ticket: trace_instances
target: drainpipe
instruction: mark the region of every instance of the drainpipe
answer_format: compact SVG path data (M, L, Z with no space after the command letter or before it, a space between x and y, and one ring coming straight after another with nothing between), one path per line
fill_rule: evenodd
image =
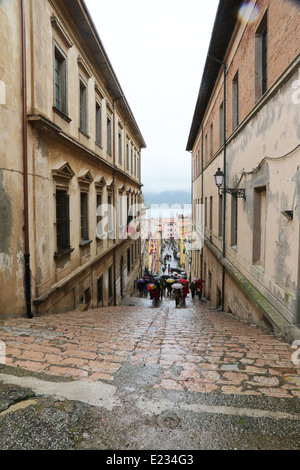
M116 243L116 227L117 221L115 216L116 214L116 200L115 173L115 136L116 138L115 131L115 114L116 110L115 103L116 99L113 102L113 168L114 166L113 175L113 202L114 212L113 210L114 217L114 221L113 221L115 240L114 238L114 243ZM113 252L113 261L114 283L114 306L118 305L117 304L116 291L116 249L114 245Z
M224 102L223 106L224 116L224 140L223 153L224 161L223 165L224 179L223 205L223 250L222 255L224 260L226 256L226 225L226 175L227 151L226 128L226 79L227 67L225 63L223 63L224 85ZM223 263L222 272L222 311L224 311L225 287L225 266Z
M194 214L193 195L193 152L191 151L189 151L191 155L191 198L192 216L192 224L193 226ZM190 259L191 259L190 268L189 279L191 283L192 262L193 262L192 250L191 249Z
M29 227L28 204L28 165L27 142L27 82L26 78L27 74L26 65L26 32L25 9L25 0L21 0L21 11L22 33L22 87L23 109L23 163L24 207L24 235L25 249L24 253L25 265L25 297L27 314L28 318L33 318L31 307L31 282L30 261L29 238Z
M223 107L224 117L223 121L224 129L224 136L223 157L224 161L223 162L224 184L223 197L223 230L222 237L223 235L222 257L224 261L226 254L226 242L225 238L226 234L226 161L227 157L226 153L227 149L226 128L226 97L227 99L226 92L226 81L227 67L226 63L217 59L209 54L208 55L209 57L223 66L224 86L223 84L224 90L224 98ZM224 310L225 286L225 266L223 261L222 274L222 310Z
M300 329L300 221L299 224L299 228L298 247L298 275L297 284L296 303L296 324Z

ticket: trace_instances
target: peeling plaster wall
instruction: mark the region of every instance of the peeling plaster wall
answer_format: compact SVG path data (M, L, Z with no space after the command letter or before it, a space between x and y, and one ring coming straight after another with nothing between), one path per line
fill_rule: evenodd
M229 139L227 149L227 187L238 187L246 189L246 200L238 199L238 239L236 248L230 247L231 231L231 195L226 195L226 257L266 298L283 316L289 323L294 323L295 317L297 290L298 263L300 187L300 153L298 133L298 126L292 124L300 122L300 104L293 103L292 96L294 91L293 84L299 75L297 70L278 90L241 128L238 133ZM253 264L254 196L255 190L264 187L266 188L265 235L265 249L264 266ZM222 252L222 240L217 236L218 228L218 200L215 189L209 182L213 182L213 176L218 167L223 167L223 151L205 168L204 189L204 198L213 195L213 233L206 229L206 236L210 238L218 249ZM236 299L231 297L230 289L226 288L227 305L237 305ZM294 210L294 217L292 221L287 220L281 212L286 210ZM212 269L207 256L207 270ZM216 293L212 293L213 299Z
M0 2L0 75L1 89L0 110L1 136L0 159L0 286L0 315L6 313L21 314L24 310L24 242L23 227L24 223L23 212L23 176L22 153L22 108L21 85L21 48L15 45L21 45L20 4L16 2L6 2Z
M231 142L228 147L228 187L234 187L240 178L239 186L246 188L247 202L240 202L239 221L238 253L232 255L232 259L249 273L267 294L269 298L289 320L293 318L293 305L296 293L297 275L297 254L295 250L298 245L299 203L299 173L300 151L295 148L299 145L298 128L291 123L300 122L300 105L293 103L292 96L294 91L293 84L298 76L298 70L257 113L253 118ZM254 195L255 188L266 186L266 232L265 263L262 270L252 266L252 254ZM281 214L285 210L293 210L295 216L293 221L289 221ZM242 171L245 175L240 179Z
M58 6L64 3L44 0L33 0L25 3L26 13L27 71L28 145L29 241L33 312L48 312L72 309L79 304L83 289L87 286L91 287L92 305L97 307L97 273L101 271L107 276L108 258L112 256L113 244L104 239L102 244L96 239L96 179L102 175L107 182L112 178L113 157L106 152L106 125L107 109L113 110L113 99L97 65L82 38L82 31L75 29L74 25ZM24 214L22 124L22 68L21 13L19 0L0 1L0 134L1 138L0 165L0 314L20 315L26 313L24 283ZM55 259L56 245L56 185L52 170L67 161L74 172L69 184L71 232L70 243L74 251L63 258ZM120 184L128 183L132 190L139 190L138 177L126 168L125 152L127 139L139 151L140 137L124 115L130 112L116 102L115 130L117 135L119 124L123 133L123 163L116 162L116 166L124 172L116 185L116 195ZM61 48L67 57L68 105L68 118L54 111L54 41ZM80 186L78 177L84 169L89 170L93 179L89 188L89 221L91 244L85 248L80 247ZM80 56L91 73L91 77L87 76L89 116L89 136L79 131L79 73L84 73L77 62ZM130 292L138 269L135 265L126 277L126 242L117 256L118 264L122 253L124 260L124 290ZM95 99L102 105L103 135L102 147L96 144L95 127ZM36 126L29 118L42 116L47 125ZM120 301L119 282L119 263L116 268L117 300ZM61 136L50 134L53 128L62 130ZM53 14L57 20L59 28L50 21ZM107 202L107 188L103 187L104 202ZM109 302L106 290L104 306ZM123 174L128 173L129 181Z

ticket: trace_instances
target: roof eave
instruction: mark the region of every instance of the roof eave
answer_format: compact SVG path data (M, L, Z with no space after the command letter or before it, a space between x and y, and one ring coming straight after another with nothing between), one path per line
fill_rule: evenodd
M205 113L218 76L223 62L238 19L237 13L240 6L243 2L242 0L220 0L211 37L210 43L207 55L199 91L186 149L188 151L192 151L200 128L202 124ZM214 57L218 62L210 57Z
M63 5L67 10L73 22L80 32L82 37L88 46L96 65L98 66L113 100L118 101L121 108L138 140L141 148L146 148L146 143L139 128L116 75L98 33L92 18L84 0L64 0Z

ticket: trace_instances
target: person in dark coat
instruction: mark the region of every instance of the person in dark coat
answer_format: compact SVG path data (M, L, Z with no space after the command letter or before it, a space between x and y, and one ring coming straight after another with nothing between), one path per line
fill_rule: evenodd
M192 281L190 285L191 295L192 293L192 298L194 298L196 291L196 285L194 281Z
M202 279L197 279L196 282L197 296L198 294L199 300L201 300L202 296L203 286L205 281Z
M157 303L159 300L160 296L160 292L158 288L154 288L156 289L153 289L149 291L150 293L150 298L152 301L152 305L153 307L157 305Z
M182 295L181 290L182 289L173 289L175 301L175 304L176 308L179 307L179 303Z

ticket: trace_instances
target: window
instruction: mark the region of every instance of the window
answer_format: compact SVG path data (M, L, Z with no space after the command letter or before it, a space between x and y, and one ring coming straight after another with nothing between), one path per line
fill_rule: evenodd
M127 142L126 151L126 167L128 171L129 169L129 145Z
M224 144L224 108L223 101L219 109L219 144L221 148Z
M128 248L127 251L127 271L129 274L131 266L130 259L130 248Z
M214 157L213 156L213 123L211 123L210 130L210 158Z
M265 30L262 35L262 94L264 94L267 90L267 65L268 55L267 57L268 49L267 29L266 27Z
M219 213L218 230L218 235L219 237L223 237L223 196L221 195L219 195Z
M112 153L112 121L110 117L108 117L107 120L107 152L111 157Z
M102 110L101 106L97 103L96 104L96 143L100 146L102 146Z
M204 225L206 229L207 226L207 197L205 197L205 201L204 214Z
M231 246L235 248L236 250L237 242L237 229L238 209L238 200L236 196L232 195L231 198Z
M80 101L79 105L80 111L80 129L83 133L87 134L88 129L87 128L87 88L85 84L84 84L82 80L80 80Z
M209 228L212 233L213 225L213 198L211 195L210 200L210 224Z
M113 232L113 208L112 195L110 194L108 194L108 233L111 239L111 236Z
M134 162L134 176L136 176L137 164L137 156L135 151Z
M102 201L102 194L98 193L96 197L97 197L97 214L96 218L97 228L96 233L97 231L97 236L98 238L102 238L103 232L103 227L101 211Z
M260 99L267 90L268 78L268 13L266 12L256 32L255 43L255 93L256 101Z
M123 228L126 224L126 213L127 199L125 195L124 197L122 192L120 192L119 195L119 221L120 235L122 232Z
M80 204L81 224L81 240L87 240L89 239L88 232L88 193L82 192L81 191L80 198Z
M264 267L265 261L265 254L266 232L266 186L259 188L254 190L254 203L253 226L253 264L255 264Z
M124 259L122 255L120 262L120 289L121 297L124 297L124 286L123 271Z
M119 131L118 138L118 143L119 159L119 163L122 164L123 153L122 144L122 133L123 132Z
M103 302L103 276L100 276L97 281L97 301L98 305Z
M62 113L67 114L67 63L66 59L56 46L54 49L54 86L55 90L54 95L54 102L55 108L62 112Z
M108 287L109 295L109 299L110 301L113 296L113 281L112 266L110 266L108 270Z
M239 122L239 85L238 72L237 72L232 82L232 128L233 130L238 126Z
M207 163L208 159L208 137L206 133L205 138L205 163Z
M69 249L70 247L70 233L69 210L69 196L66 190L56 190L56 227L57 249L57 253L59 253Z
M131 173L133 173L133 149L131 149L131 164L130 162L131 168Z

